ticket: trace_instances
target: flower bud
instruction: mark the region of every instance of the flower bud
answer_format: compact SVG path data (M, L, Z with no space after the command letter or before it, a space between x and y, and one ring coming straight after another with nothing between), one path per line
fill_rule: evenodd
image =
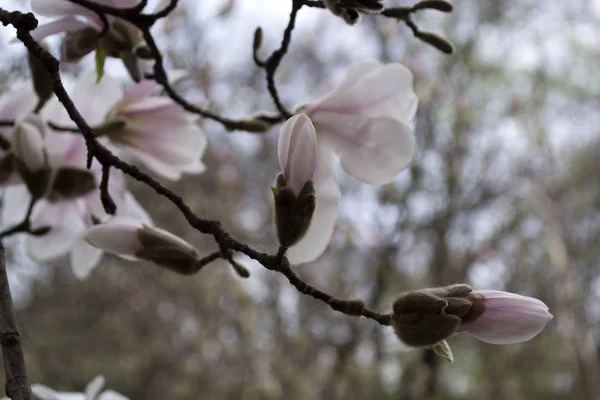
M416 37L425 42L435 47L442 52L448 54L452 54L454 51L454 47L451 42L444 38L434 33L428 32L419 31L415 33Z
M415 11L425 9L434 9L443 12L448 12L448 13L453 11L453 4L446 0L422 0L414 5L411 10Z
M75 62L91 52L97 47L99 40L98 31L90 27L73 32L67 33L62 45L62 57L64 62Z
M106 252L125 257L147 260L182 274L191 274L197 271L197 265L201 258L197 249L182 239L164 230L146 225L126 217L116 217L107 223L95 226L86 231L85 238L90 244L101 249Z
M317 155L317 142L315 130L309 118L304 114L298 114L287 121L282 126L278 144L279 161L283 172L277 177L277 187L274 191L275 199L275 222L280 245L288 247L298 242L308 231L316 205L315 192L313 181L316 169Z
M38 104L36 107L37 110L41 109L48 99L49 100L53 93L53 82L49 75L48 71L39 58L35 56L32 52L28 52L28 62L32 79L33 87L39 99ZM47 49L47 47L44 42L41 42L41 46Z
M50 201L54 201L75 199L84 196L96 188L97 188L96 178L88 170L68 167L63 167L57 171L53 179L48 197Z
M316 205L315 189L312 181L307 181L297 197L292 190L284 184L282 188L277 188L273 191L275 198L275 223L279 242L281 246L289 247L295 244L303 238L307 232L310 226ZM281 173L278 178L279 181L283 180Z
M16 170L19 174L28 188L34 198L38 198L43 195L48 185L50 171L48 165L48 158L45 147L43 135L45 129L43 121L37 116L32 115L17 124L13 137L12 150L14 157L13 161Z
M254 33L253 40L253 48L254 52L258 51L262 43L263 35L262 29L261 27L257 27Z
M439 288L428 288L402 294L393 304L392 324L398 337L409 346L430 346L433 350L442 341L456 332L466 331L480 340L494 344L502 344L517 343L529 340L536 336L552 318L545 304L537 299L506 292L489 290L474 291L469 285L458 284Z

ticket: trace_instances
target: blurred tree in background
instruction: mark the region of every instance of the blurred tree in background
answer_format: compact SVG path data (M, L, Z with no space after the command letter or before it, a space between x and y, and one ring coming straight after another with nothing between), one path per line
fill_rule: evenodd
M9 240L9 266L20 296L18 315L22 328L30 379L63 390L78 390L100 372L114 389L134 399L392 399L396 400L453 399L600 399L600 277L598 266L600 255L600 75L596 67L600 59L600 2L588 0L556 2L468 0L457 3L453 15L417 14L419 25L441 32L455 44L456 52L449 57L414 39L409 29L393 20L366 17L354 28L320 10L302 9L294 40L279 72L279 91L284 102L319 97L341 79L349 66L370 58L404 63L413 72L420 103L414 126L418 142L413 164L392 183L376 190L342 173L342 214L327 252L315 262L295 268L305 280L341 298L361 297L372 310L385 311L402 290L467 282L476 288L500 289L541 298L556 317L541 335L523 345L493 346L459 335L451 338L456 362L450 365L429 351L404 348L387 327L336 313L315 300L299 295L282 276L269 272L248 259L239 259L253 274L248 280L239 279L225 262L218 261L192 277L179 276L148 263L130 263L108 256L88 281L76 281L65 262L36 268L23 259L19 237ZM260 24L265 34L263 49L276 48L285 24L290 3L231 0L218 2L185 1L161 28L160 44L172 66L188 70L191 77L178 85L188 98L212 101L233 117L272 107L264 85L264 72L256 68L251 59L252 32ZM227 133L221 125L205 121L209 142L205 173L168 184L200 215L219 220L232 235L264 251L275 251L269 188L277 171L276 134ZM148 188L131 181L130 186L157 224L199 245L207 254L215 250L214 241L193 231L172 205L158 199ZM28 73L23 65L23 51L3 40L0 79L2 89Z

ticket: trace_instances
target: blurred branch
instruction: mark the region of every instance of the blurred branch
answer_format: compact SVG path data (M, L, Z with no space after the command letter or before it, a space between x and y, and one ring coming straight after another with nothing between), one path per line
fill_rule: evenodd
M16 318L14 313L11 294L6 269L5 250L2 242L0 239L0 344L2 348L6 381L5 386L5 393L13 400L35 400L29 387L27 374L21 341L16 324ZM0 13L4 12L0 8Z

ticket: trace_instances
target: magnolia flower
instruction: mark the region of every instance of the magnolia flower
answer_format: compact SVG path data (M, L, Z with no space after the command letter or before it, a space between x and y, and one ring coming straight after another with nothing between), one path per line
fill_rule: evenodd
M537 299L503 291L491 290L479 290L476 292L483 296L484 302L484 310L478 318L461 326L460 331L465 331L480 340L492 344L507 344L524 342L530 340L539 334L553 317L549 312L548 307L541 301Z
M274 191L275 197L275 220L279 241L282 246L290 247L287 252L288 259L294 264L312 261L324 252L332 234L337 217L340 198L340 192L333 173L333 152L318 145L315 130L309 118L303 113L291 118L282 125L278 143L278 155L282 172L277 179L277 187Z
M401 64L383 64L373 61L361 64L350 71L339 87L318 101L304 107L303 111L311 118L317 133L320 144L330 147L339 155L343 168L349 173L368 183L379 185L391 182L400 171L407 167L413 156L415 145L415 137L408 124L416 112L418 100L412 88L413 77L410 71Z
M404 293L393 303L392 325L398 337L409 346L430 346L442 341L456 332L465 331L485 342L493 344L505 344L518 343L530 340L542 331L548 321L553 318L545 304L537 299L501 291L487 290L475 291L464 283L445 287L425 289Z
M84 232L95 223L105 221L110 217L104 210L100 197L99 185L102 169L98 163L94 162L90 170L85 169L87 151L83 137L77 135L48 132L46 139L49 166L52 170L50 185L45 197L36 203L31 214L31 226L32 230L50 228L49 232L39 236L28 235L26 239L26 249L32 259L39 262L48 262L69 254L74 274L83 280L100 261L102 252L86 243L83 238ZM5 190L2 210L2 220L4 225L11 225L21 221L32 196L24 185L10 187ZM111 169L109 180L109 192L116 204L118 214L149 217L132 195L126 192L124 179L121 172Z
M197 249L182 239L164 230L149 226L135 219L124 217L115 217L107 223L91 227L85 234L85 238L91 245L109 253L117 255L130 260L136 260L141 259L153 262L158 265L166 267L180 273L189 274L197 270L193 268L201 258Z
M64 392L57 392L46 386L39 384L33 384L31 387L33 393L38 400L128 400L128 398L114 391L110 390L101 391L105 383L104 377L98 376L91 381L86 387L84 393Z
M82 57L96 48L99 42L109 56L118 57L121 52L129 51L142 40L142 32L130 23L108 15L109 28L101 39L99 35L103 28L103 23L97 13L85 7L72 3L67 0L31 0L31 7L34 13L49 17L58 17L58 19L46 24L38 26L32 33L34 39L39 40L58 33L67 32L67 37L63 46L63 54L68 61L75 60ZM131 7L138 4L140 0L95 0L94 3L115 7Z
M106 74L98 84L94 72L90 71L81 75L76 82L71 95L72 99L85 119L98 133L106 136L112 143L126 151L154 172L165 178L175 180L179 179L183 173L202 173L206 168L200 160L206 148L206 138L200 127L196 124L197 116L186 111L167 97L151 96L160 86L152 81L143 81L124 93L120 83L114 78ZM74 126L63 108L55 101L43 110L49 118L64 125Z

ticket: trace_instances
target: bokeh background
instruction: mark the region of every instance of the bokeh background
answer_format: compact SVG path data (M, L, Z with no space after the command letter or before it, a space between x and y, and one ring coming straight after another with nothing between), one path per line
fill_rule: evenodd
M325 305L296 292L284 278L241 256L238 260L253 273L249 279L240 279L225 262L215 262L193 277L180 276L147 263L129 263L108 255L87 281L76 281L66 260L39 266L28 260L19 237L7 241L11 282L16 299L30 379L60 390L81 391L94 376L104 374L109 386L134 400L305 399L473 400L478 399L600 399L600 70L600 2L590 0L501 2L494 0L456 0L453 15L424 11L415 17L422 29L442 34L453 42L457 51L450 57L415 39L405 24L370 16L351 28L324 10L301 9L291 47L276 77L283 102L291 108L324 94L340 81L349 67L369 58L404 63L412 70L420 103L414 126L418 142L414 163L391 184L376 189L338 171L343 195L340 218L327 252L315 262L294 268L306 281L341 298L363 298L371 309L387 312L396 295L404 290L466 282L477 288L507 290L543 299L556 317L538 337L521 345L493 346L463 334L450 338L456 361L452 365L427 350L405 348L391 332L371 321L338 314ZM171 67L186 69L191 76L177 86L189 98L235 118L273 108L265 86L264 73L251 62L253 29L262 25L265 37L260 54L267 55L279 44L292 2L281 0L216 0L204 2L182 0L179 9L154 30ZM209 138L205 174L165 183L181 195L199 216L218 219L233 236L259 249L272 252L277 248L272 229L269 188L278 170L276 154L277 128L266 134L229 133L212 121L201 121ZM207 253L217 249L212 239L192 230L173 206L132 180L129 186L159 226L181 235ZM28 76L22 46L9 43L15 32L0 27L0 90L5 91ZM63 65L65 79L93 65L89 57L80 65ZM27 10L28 2L1 0L2 7ZM117 61L109 63L106 71L127 78ZM407 4L388 0L386 6Z

